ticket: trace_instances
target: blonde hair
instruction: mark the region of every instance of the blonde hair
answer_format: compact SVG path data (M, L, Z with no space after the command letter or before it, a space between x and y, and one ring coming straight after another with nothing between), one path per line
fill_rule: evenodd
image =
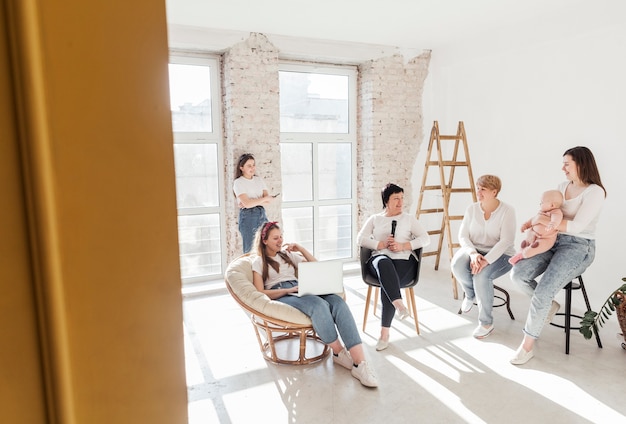
M496 190L496 197L502 187L502 184L500 178L494 175L488 175L483 175L478 178L476 182L477 185L484 187L491 190Z

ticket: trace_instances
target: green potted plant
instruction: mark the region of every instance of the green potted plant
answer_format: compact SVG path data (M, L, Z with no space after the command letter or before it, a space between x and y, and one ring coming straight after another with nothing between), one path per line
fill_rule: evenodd
M593 336L593 331L597 331L598 326L602 327L612 314L614 310L617 315L620 327L626 342L626 285L625 283L609 296L600 309L599 313L591 310L586 312L581 322L581 326L579 330L587 340ZM626 349L626 343L622 343L622 347ZM626 282L626 276L621 280Z

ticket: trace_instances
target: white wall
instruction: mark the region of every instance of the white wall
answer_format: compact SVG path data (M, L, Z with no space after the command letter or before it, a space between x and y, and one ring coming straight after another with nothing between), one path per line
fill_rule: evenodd
M617 21L626 15L626 6L616 5L609 9L591 11L585 16L564 16L562 25L545 29L536 23L538 29L551 36L501 41L496 33L446 50L433 52L424 94L424 121L425 143L418 159L413 180L419 186L430 129L434 120L438 121L442 134L455 134L458 121L463 120L467 133L474 177L490 172L503 178L503 189L500 198L516 207L518 224L537 212L540 192L556 185L565 178L561 170L563 151L578 144L588 146L594 153L608 194L597 233L596 260L584 275L593 306L598 307L612 289L616 288L626 274L622 244L626 231L622 217L626 205L623 168L626 155L626 134L624 122L626 110L626 25Z

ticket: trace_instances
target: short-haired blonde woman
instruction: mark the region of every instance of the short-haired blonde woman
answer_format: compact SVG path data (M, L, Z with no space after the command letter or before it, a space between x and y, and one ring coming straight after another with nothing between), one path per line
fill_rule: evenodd
M483 175L476 180L477 202L472 204L466 209L459 231L460 248L455 254L451 263L452 272L463 288L465 295L461 308L464 313L470 312L475 301L479 309L478 319L479 323L473 333L474 337L480 339L487 337L494 329L492 312L494 295L494 280L507 273L512 267L508 260L515 252L514 246L516 227L515 211L512 207L497 198L502 186L500 178L494 175Z

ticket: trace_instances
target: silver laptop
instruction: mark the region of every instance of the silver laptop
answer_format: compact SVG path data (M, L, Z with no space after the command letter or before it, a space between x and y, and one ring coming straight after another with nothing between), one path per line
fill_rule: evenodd
M343 265L341 261L337 260L329 260L327 261L303 262L298 263L298 293L293 293L298 296L311 295L341 294L344 291L343 282Z

